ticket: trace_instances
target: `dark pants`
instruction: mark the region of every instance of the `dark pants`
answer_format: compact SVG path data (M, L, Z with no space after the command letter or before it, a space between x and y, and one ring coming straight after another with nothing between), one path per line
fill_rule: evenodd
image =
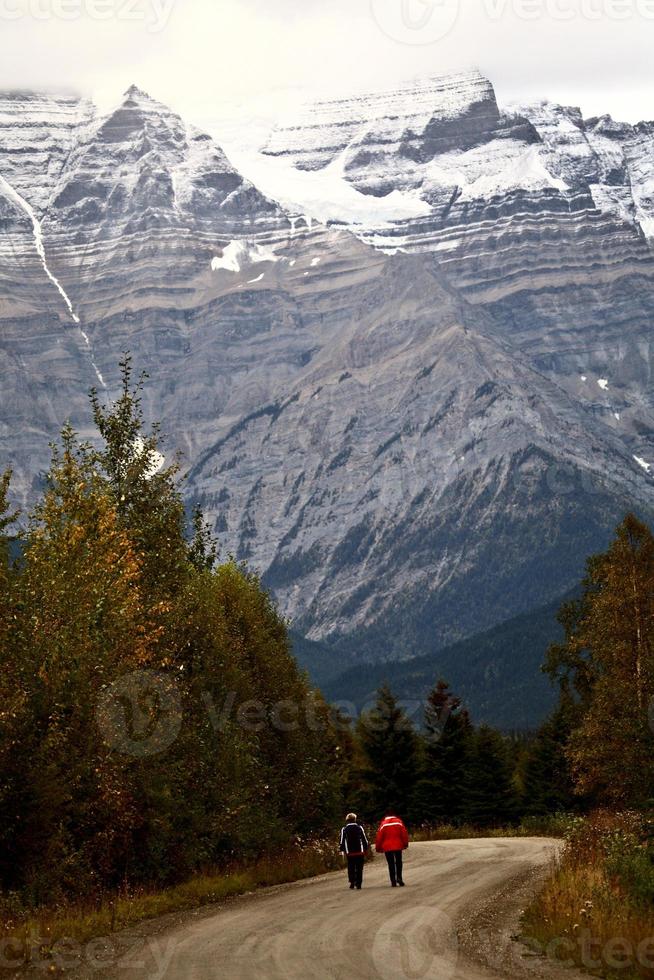
M390 880L392 884L402 882L402 853L401 849L396 851L387 851L385 854L388 865Z
M348 856L347 860L348 864L348 879L350 884L360 888L362 884L364 861L364 856Z

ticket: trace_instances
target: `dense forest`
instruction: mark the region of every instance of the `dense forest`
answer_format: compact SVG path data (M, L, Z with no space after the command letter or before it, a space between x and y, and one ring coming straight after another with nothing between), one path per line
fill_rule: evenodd
M178 461L161 466L159 429L145 433L141 405L142 378L133 384L130 359L124 359L122 395L108 408L91 396L99 446L81 444L68 426L54 450L43 497L21 528L21 557L10 562L9 543L17 516L9 511L10 473L5 474L0 487L2 558L0 565L0 882L32 903L53 902L62 896L100 892L128 883L174 881L233 856L247 857L290 841L295 835L320 834L331 828L341 805L341 763L330 708L305 680L290 653L285 626L255 576L231 560L220 560L200 514L186 515L180 492ZM274 724L280 703L298 707L291 724Z
M361 811L375 820L388 811L399 811L414 828L463 827L479 830L512 826L528 817L539 818L578 808L565 752L568 724L565 710L559 708L537 733L506 735L486 725L474 726L467 710L445 681L439 680L426 701L420 726L416 726L388 686L380 688L375 706L358 719L355 730L355 763L350 772L349 796Z

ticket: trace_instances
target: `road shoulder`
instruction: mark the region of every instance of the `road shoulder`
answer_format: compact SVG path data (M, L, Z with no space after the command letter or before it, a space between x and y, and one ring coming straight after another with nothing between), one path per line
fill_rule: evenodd
M568 967L552 958L531 949L521 930L520 917L544 882L550 870L548 865L524 871L504 882L501 887L494 890L481 902L477 899L464 909L457 918L456 929L460 954L473 963L509 980L588 980L589 975L574 967Z

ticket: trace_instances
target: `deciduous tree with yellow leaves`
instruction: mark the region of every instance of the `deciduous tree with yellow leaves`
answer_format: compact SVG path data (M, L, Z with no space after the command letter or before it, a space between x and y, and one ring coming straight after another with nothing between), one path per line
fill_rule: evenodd
M589 559L581 598L563 607L560 618L565 630L565 641L550 648L547 665L550 675L558 679L566 698L574 700L577 720L568 744L568 753L578 791L602 802L625 804L641 804L654 797L654 739L651 709L654 697L654 538L649 528L630 513L616 529L616 537L606 552Z

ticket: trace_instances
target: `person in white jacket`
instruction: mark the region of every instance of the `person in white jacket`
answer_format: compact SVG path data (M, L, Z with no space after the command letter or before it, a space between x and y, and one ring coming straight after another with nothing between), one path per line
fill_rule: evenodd
M348 813L346 817L346 823L341 830L340 839L340 849L347 858L349 887L353 889L361 889L362 885L365 855L369 848L369 843L363 827L359 824L355 813Z

